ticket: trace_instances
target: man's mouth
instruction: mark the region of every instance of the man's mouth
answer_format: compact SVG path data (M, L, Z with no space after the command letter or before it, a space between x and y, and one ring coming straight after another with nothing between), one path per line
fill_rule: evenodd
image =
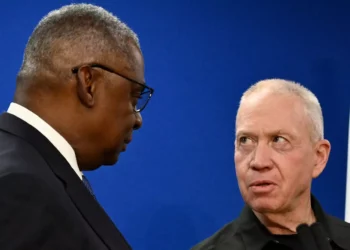
M271 181L267 180L257 180L259 181L255 181L250 184L250 186L262 186L275 185L275 183Z
M252 182L249 186L251 188L252 192L261 194L264 193L268 193L272 191L273 191L276 186L277 185L273 182L268 180L260 180Z
M133 140L131 139L133 138L129 137L125 139L124 142L123 146L121 151L123 152L126 151L127 145Z

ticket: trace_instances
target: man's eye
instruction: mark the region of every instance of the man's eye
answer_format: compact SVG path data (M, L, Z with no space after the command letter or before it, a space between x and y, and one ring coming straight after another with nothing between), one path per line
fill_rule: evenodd
M252 141L249 137L243 136L239 138L240 145L241 144L246 144L252 142Z
M141 99L142 97L142 93L138 92L137 93L133 93L132 96L134 98Z
M247 139L247 137L240 137L239 140L240 143L245 143Z
M286 139L280 136L276 136L273 138L273 142L278 143L282 143L286 142Z

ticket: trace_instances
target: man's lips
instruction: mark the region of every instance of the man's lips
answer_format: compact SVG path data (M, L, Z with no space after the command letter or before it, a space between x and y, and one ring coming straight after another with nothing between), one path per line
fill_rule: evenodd
M275 189L276 185L273 181L267 180L255 180L257 181L253 181L249 186L250 189L254 194L259 195L265 195L271 192Z
M129 137L124 140L124 144L122 150L122 152L126 151L127 145L128 144L133 140L131 139L133 138Z
M254 181L249 185L250 187L255 186L264 186L271 185L275 185L277 184L272 181L268 180L257 180L255 181Z
M125 145L126 144L128 144L133 140L131 138L128 138L124 140Z

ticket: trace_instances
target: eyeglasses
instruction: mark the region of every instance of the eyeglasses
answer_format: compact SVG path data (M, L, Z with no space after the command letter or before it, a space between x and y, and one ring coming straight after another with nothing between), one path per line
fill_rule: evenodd
M125 79L134 84L135 84L139 85L141 89L136 106L134 107L134 111L136 112L140 112L146 107L154 92L154 89L150 87L145 84L139 82L125 76L117 72L106 66L100 64L96 64L94 63L92 64L87 64L87 66L103 69L104 70L117 75ZM81 66L77 66L77 67L72 68L72 74L76 74Z

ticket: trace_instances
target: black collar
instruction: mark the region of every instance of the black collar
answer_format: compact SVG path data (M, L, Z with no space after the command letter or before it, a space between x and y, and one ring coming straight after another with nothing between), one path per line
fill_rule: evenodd
M274 241L273 236L267 229L258 219L253 212L251 208L246 205L243 209L237 221L237 232L241 235L247 250L262 250L265 246ZM325 214L321 206L314 196L311 194L311 200L312 208L316 217L316 220L322 224L326 232L328 238L335 244L339 246L344 249L348 249L350 250L349 245L345 240L344 233L339 233L339 226L331 220L333 219ZM349 235L350 227L347 223L347 231Z

